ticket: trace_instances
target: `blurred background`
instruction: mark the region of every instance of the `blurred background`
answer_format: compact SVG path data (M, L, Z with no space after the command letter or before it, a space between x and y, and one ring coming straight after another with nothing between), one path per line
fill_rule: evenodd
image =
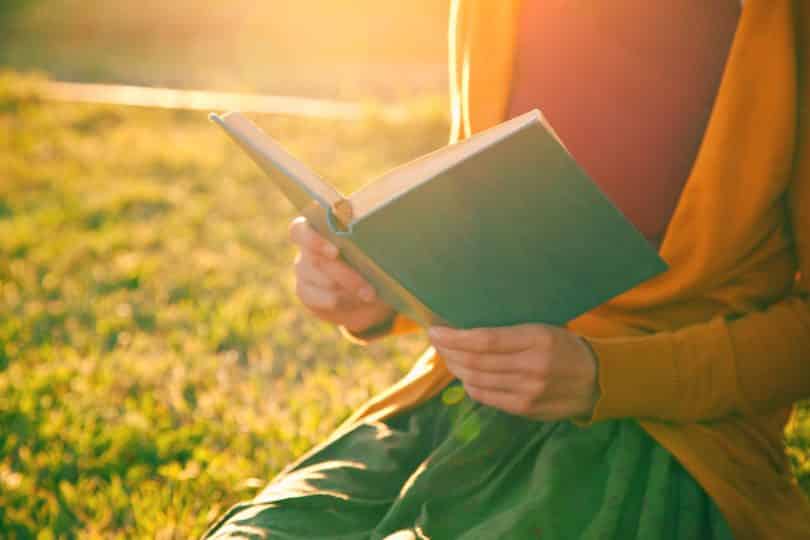
M427 343L419 334L358 346L340 337L335 328L308 315L295 298L287 226L295 213L268 179L206 119L206 110L136 107L107 103L109 91L94 92L97 103L73 103L54 91L55 82L118 84L338 100L357 104L361 113L347 117L253 114L252 118L290 151L347 193L388 169L446 144L448 133L445 58L448 1L218 0L0 0L0 539L123 538L195 538L233 503L254 496L280 469L328 435L355 407L402 376ZM810 407L800 408L786 433L795 474L810 493ZM404 114L383 114L392 105Z
M0 537L14 539L91 538L195 538L232 504L255 495L282 467L328 435L358 405L393 382L407 370L426 343L417 335L361 347L342 339L335 328L308 315L295 298L291 267L294 251L287 239L287 224L296 214L266 177L206 118L208 111L124 106L108 103L111 90L92 91L92 103L75 103L54 91L58 83L125 85L337 100L354 104L361 113L350 117L255 114L251 117L296 155L346 192L389 169L445 144L448 135L445 62L447 2L443 0L400 2L308 0L0 0ZM401 108L396 120L381 112L380 104Z
M107 82L161 86L352 99L394 99L406 96L444 93L446 84L446 32L448 0L413 0L406 2L307 0L137 0L1 0L0 5L0 64L18 69L41 69L60 81Z

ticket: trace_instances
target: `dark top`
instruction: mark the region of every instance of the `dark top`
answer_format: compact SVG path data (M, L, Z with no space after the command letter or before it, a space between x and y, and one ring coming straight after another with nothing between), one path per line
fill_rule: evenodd
M610 198L651 242L660 242L696 156L720 82L741 9L738 0L682 0L675 2L643 0L523 0L517 43L517 54L509 117L539 107L579 163Z

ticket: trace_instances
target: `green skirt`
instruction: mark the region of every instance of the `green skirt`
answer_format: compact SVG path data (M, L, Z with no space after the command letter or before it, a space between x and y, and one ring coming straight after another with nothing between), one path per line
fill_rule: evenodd
M205 538L361 540L365 539L540 539L551 540L596 539L692 540L697 539L732 539L729 527L714 503L675 459L632 420L608 421L584 428L568 422L536 422L472 402L455 383L427 403L382 422L362 424L322 446L285 470L256 499L235 505L206 533Z

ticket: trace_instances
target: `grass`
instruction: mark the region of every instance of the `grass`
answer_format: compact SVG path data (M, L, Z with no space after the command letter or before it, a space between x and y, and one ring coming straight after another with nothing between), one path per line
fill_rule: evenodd
M213 518L239 499L248 498L286 463L329 433L355 406L397 379L425 343L417 336L361 348L341 339L334 328L307 315L294 298L291 264L294 252L286 237L287 222L295 215L273 186L202 114L43 103L38 96L37 81L7 74L0 78L0 474L0 536L15 538L100 537L184 538L198 535ZM346 190L394 165L445 143L446 119L440 108L427 103L415 107L413 122L389 125L372 115L360 122L317 121L275 117L258 119L295 153Z
M193 538L233 502L250 497L285 464L328 434L355 406L399 377L425 343L418 335L360 348L340 339L333 328L307 315L294 298L291 270L292 251L285 229L294 212L256 169L202 114L46 103L39 98L37 79L0 73L0 531L7 538ZM317 121L275 117L257 119L296 154L348 191L385 169L445 143L447 122L440 106L427 102L416 104L408 124L388 124L372 114L360 122ZM797 475L810 492L810 410L804 408L788 430L789 449Z

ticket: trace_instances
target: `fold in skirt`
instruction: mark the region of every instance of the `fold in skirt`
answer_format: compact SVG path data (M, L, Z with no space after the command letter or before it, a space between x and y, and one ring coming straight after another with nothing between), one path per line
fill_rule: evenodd
M475 540L491 539L598 540L615 539L676 540L710 539L729 540L733 537L724 518L708 495L671 455L632 420L604 421L584 428L567 421L541 422L514 416L470 400L456 382L428 402L381 422L363 423L338 435L285 470L255 499L235 505L210 528L204 538L365 540L448 539Z

